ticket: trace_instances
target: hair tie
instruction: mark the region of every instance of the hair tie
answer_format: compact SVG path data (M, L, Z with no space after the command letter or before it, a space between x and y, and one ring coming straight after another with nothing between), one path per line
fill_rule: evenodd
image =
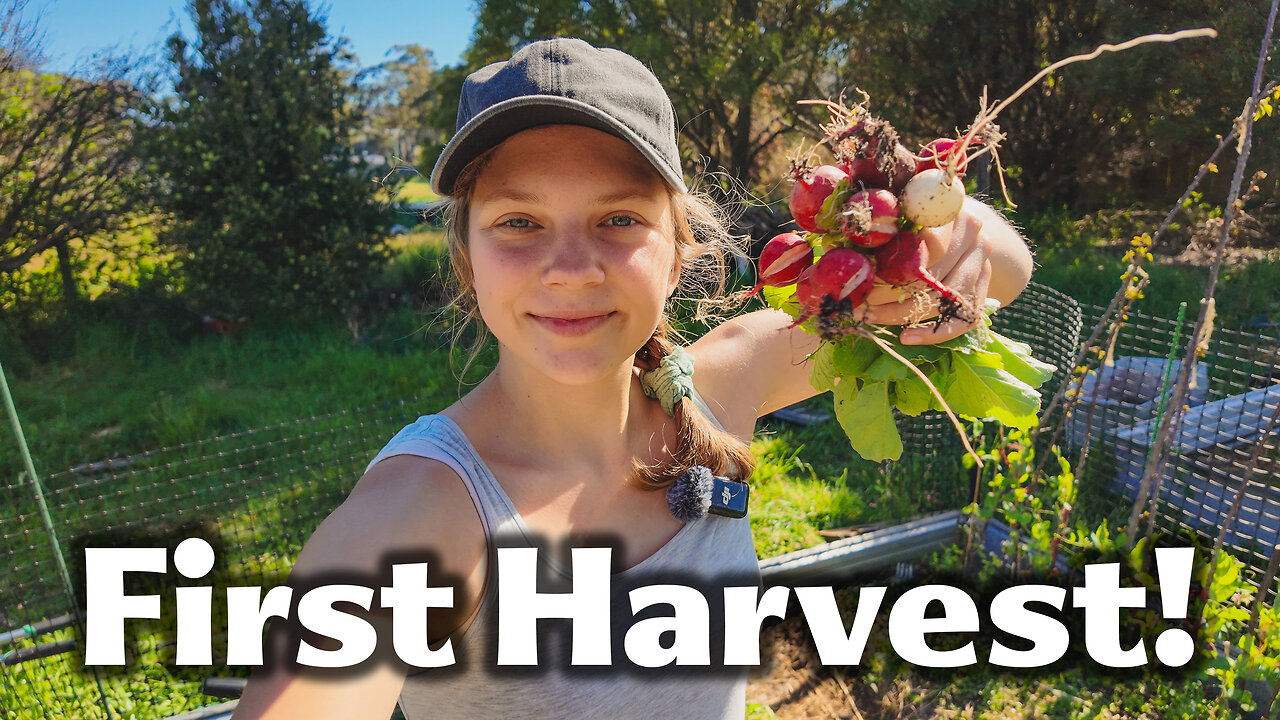
M675 346L660 362L659 367L651 371L643 372L640 377L642 388L646 397L659 400L667 415L673 415L676 404L685 397L692 397L694 392L693 383L694 358L680 346Z
M683 472L667 490L667 498L670 514L679 521L687 523L701 519L709 513L732 518L745 517L750 488L747 484L714 475L706 466L694 466Z

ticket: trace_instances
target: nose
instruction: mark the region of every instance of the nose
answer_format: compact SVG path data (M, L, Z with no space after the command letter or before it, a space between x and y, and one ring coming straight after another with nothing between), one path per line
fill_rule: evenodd
M565 230L557 233L551 243L542 275L543 284L550 286L575 287L587 287L600 284L604 279L604 270L595 244L589 232Z

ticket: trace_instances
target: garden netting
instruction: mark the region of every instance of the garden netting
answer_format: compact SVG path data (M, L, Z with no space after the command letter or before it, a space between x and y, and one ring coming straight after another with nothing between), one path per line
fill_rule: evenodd
M38 479L48 515L41 510L36 483L24 474L8 480L0 489L0 711L5 718L169 717L216 702L200 693L200 680L209 673L227 674L226 668L174 668L172 643L164 629L131 622L128 667L84 669L80 598L73 598L54 555L59 551L72 579L82 578L85 546L173 546L184 537L201 536L214 546L218 560L212 575L191 583L215 586L215 601L227 585L273 586L282 583L298 550L322 519L346 496L375 452L402 426L447 404L441 398L419 397L376 406L344 410L126 456L88 461ZM1275 555L1280 523L1280 474L1277 470L1275 417L1280 400L1280 343L1274 335L1217 330L1197 368L1196 385L1173 435L1175 452L1161 477L1157 505L1160 526L1193 530L1211 542L1227 520L1241 486L1245 487L1227 535L1227 545L1259 577ZM1088 375L1079 391L1081 402L1067 415L1046 420L1061 431L1060 445L1072 461L1089 446L1095 492L1112 493L1110 501L1127 508L1143 472L1155 424L1169 391L1168 357L1180 358L1191 329L1169 320L1130 313L1110 353L1113 361ZM1034 284L1014 303L995 315L995 330L1031 345L1034 355L1059 368L1043 390L1047 398L1071 377L1082 329L1094 325L1104 309L1081 306L1062 293ZM908 456L958 452L953 427L940 413L899 420ZM128 585L131 593L145 592L146 582ZM173 597L157 583L150 591ZM33 438L38 468L39 438Z

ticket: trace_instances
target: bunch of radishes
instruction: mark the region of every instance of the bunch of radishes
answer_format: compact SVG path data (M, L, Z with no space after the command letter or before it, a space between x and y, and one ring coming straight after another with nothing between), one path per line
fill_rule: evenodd
M966 197L962 177L968 163L968 142L950 138L936 139L914 154L900 144L892 125L869 114L862 105L851 109L833 105L833 123L824 126L825 140L835 156L835 162L814 167L800 161L794 165L789 207L802 233L790 232L773 237L761 251L759 281L752 295L764 286L783 287L796 284L795 294L802 311L797 324L816 316L820 333L833 335L858 322L852 311L866 300L877 280L897 288L919 281L940 295L940 317L975 321L978 313L970 301L937 280L926 268L927 252L919 230L948 224L957 216Z
M976 464L982 465L958 417L992 419L1024 429L1036 424L1040 398L1036 389L1051 377L1055 368L1032 357L1029 346L1001 336L989 328L991 305L980 308L930 275L921 230L951 223L966 201L962 177L970 161L988 154L995 178L1004 186L997 148L1004 136L994 121L1002 110L1055 69L1148 42L1167 42L1216 34L1211 28L1139 37L1049 64L1007 98L989 108L985 89L974 121L956 138L938 138L913 154L899 142L893 127L867 112L867 97L852 107L820 99L800 102L826 106L832 118L822 129L835 161L814 167L804 158L793 164L790 209L801 232L786 232L770 240L760 253L760 281L751 295L768 286L766 301L773 307L790 313L799 327L826 339L811 356L811 381L817 390L833 392L836 416L856 452L873 461L898 458L903 448L891 409L911 416L938 409L946 413ZM939 322L956 317L974 326L962 337L924 349L897 345L893 330L869 325L856 310L865 303L877 281L896 287L920 284L939 294ZM902 367L878 363L886 355Z

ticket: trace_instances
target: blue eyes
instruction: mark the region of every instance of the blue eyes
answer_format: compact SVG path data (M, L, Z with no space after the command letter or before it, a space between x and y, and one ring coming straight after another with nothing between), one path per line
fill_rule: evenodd
M635 217L623 214L608 217L603 224L608 227L619 228L633 227L640 222ZM536 226L529 218L515 217L504 221L499 224L503 227L514 229L530 229Z

